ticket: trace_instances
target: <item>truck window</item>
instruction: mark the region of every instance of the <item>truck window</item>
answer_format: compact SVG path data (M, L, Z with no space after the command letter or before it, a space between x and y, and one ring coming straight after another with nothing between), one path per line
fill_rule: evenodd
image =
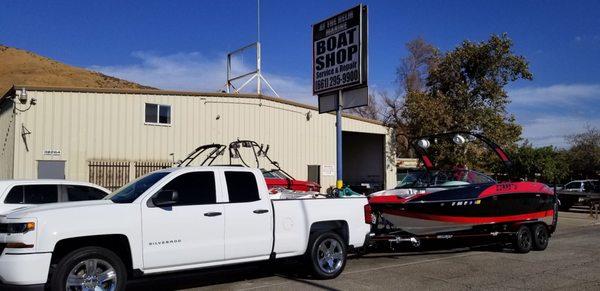
M193 172L180 175L163 187L163 190L173 190L178 192L178 202L174 206L191 205L216 204L216 195L215 178L213 172Z
M67 185L66 187L67 191L68 201L80 201L95 200L99 200L103 198L108 195L106 193L98 189L92 187L75 185Z
M23 185L13 187L8 194L5 200L5 204L38 204L53 203L58 202L58 187L55 185Z
M248 172L226 171L225 174L228 191L229 198L229 202L234 203L247 202L251 202L260 200L256 179L254 173Z

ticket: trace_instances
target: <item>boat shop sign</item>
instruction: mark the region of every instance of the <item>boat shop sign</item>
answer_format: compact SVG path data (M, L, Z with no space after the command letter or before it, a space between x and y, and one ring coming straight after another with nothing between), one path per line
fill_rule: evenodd
M313 25L313 95L319 95L324 93L347 88L367 85L366 55L367 27L366 7L362 4Z

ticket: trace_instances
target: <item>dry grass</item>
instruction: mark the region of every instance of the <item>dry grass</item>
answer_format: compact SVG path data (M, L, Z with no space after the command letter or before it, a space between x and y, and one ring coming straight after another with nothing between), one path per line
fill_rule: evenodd
M64 64L28 51L0 45L0 92L4 92L15 84L21 84L35 86L53 86L76 87L101 88L142 89L156 89L150 87L105 75L100 73Z

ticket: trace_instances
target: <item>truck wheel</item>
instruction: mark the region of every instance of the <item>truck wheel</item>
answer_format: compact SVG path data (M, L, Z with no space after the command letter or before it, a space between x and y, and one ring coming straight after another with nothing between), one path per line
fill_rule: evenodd
M326 232L311 237L308 250L306 254L307 262L314 276L320 279L332 279L340 275L345 267L346 263L346 246L342 239L338 234L331 232Z
M50 285L52 291L85 290L110 290L121 291L125 290L126 278L127 275L125 267L121 259L113 252L107 249L99 247L85 247L76 250L70 253L60 260L51 278Z
M548 231L546 226L542 224L536 224L532 226L531 231L533 239L532 242L533 242L532 249L535 250L541 251L546 249L548 245L549 240L549 236Z
M517 253L527 253L531 250L532 246L532 236L531 232L527 226L523 225L517 230L516 235L513 245L514 243L514 248Z

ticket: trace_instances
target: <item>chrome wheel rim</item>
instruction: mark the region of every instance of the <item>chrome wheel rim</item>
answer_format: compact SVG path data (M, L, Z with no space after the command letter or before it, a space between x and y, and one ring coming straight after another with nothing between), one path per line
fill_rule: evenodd
M66 290L98 291L112 291L116 290L117 282L117 274L113 266L101 259L87 259L76 264L69 273L66 280Z
M316 256L319 267L322 271L329 274L334 273L340 270L343 264L344 257L343 248L341 244L337 240L329 238L324 240L319 244Z

